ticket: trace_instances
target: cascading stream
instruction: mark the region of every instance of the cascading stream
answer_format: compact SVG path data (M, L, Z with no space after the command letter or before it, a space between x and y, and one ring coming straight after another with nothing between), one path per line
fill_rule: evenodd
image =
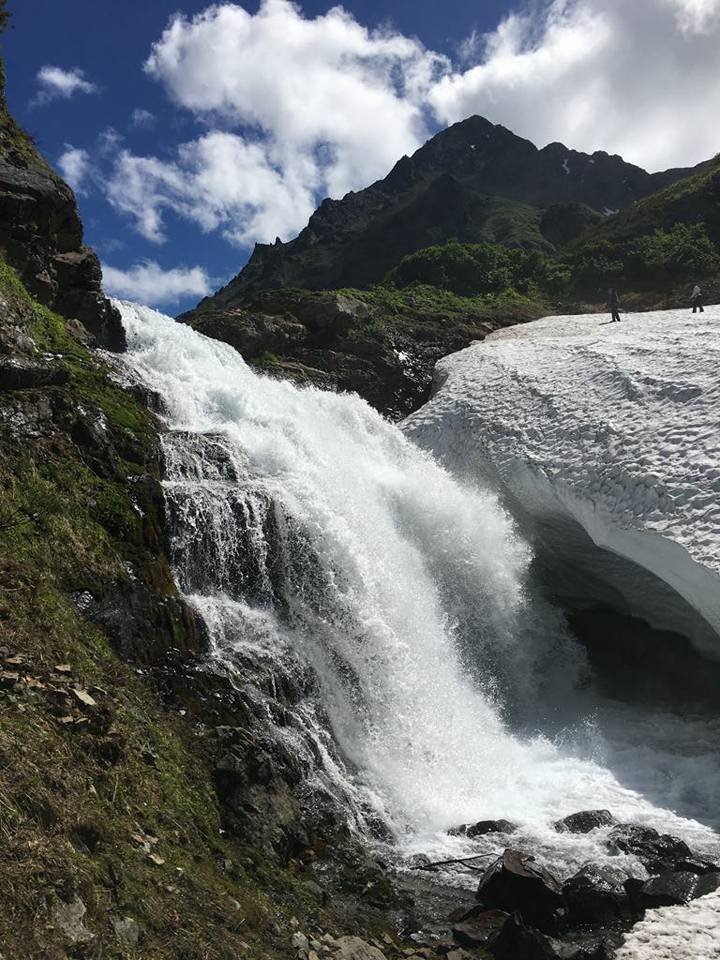
M534 596L528 584L530 552L492 493L461 484L357 397L299 388L255 373L234 350L148 308L119 303L129 340L128 364L162 397L167 425L167 490L173 533L173 559L179 584L206 618L219 658L260 672L268 664L313 677L292 709L316 762L318 783L353 809L357 824L370 807L388 823L402 850L457 850L464 842L443 832L456 824L488 817L512 818L549 858L573 864L596 854L597 839L557 837L548 825L560 816L588 807L608 806L617 816L653 823L707 847L714 842L712 831L645 798L602 763L605 745L596 723L577 719L589 704L575 691L586 667L556 611ZM672 803L676 775L666 760L637 751L623 760L628 769L639 763L674 785L666 794ZM680 732L691 741L691 727Z

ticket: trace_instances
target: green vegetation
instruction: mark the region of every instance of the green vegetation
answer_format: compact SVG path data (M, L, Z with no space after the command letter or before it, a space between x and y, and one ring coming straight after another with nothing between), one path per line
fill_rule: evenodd
M264 351L261 355L252 360L253 365L260 369L265 369L270 370L279 366L282 362L281 358L271 351Z
M388 282L401 286L421 283L448 290L461 296L474 297L500 293L525 295L533 293L558 291L568 281L567 273L541 252L501 246L489 243L479 244L463 244L457 241L450 241L444 244L429 247L405 257L388 275Z
M604 218L590 227L582 237L553 253L502 246L497 243L468 244L454 241L428 247L403 258L388 274L384 287L406 289L430 286L474 301L474 307L488 302L487 297L522 298L538 303L559 298L573 298L603 294L608 283L622 284L626 289L665 291L676 285L720 274L720 156L699 172L639 201L617 215Z
M575 287L586 290L601 287L609 280L631 288L665 290L675 284L711 276L720 272L720 158L716 158L703 170L639 201L615 216L605 219L560 253L559 260L570 269Z
M577 252L569 251L564 259L577 287L586 289L603 285L606 281L629 284L642 288L648 287L662 289L673 283L704 278L720 271L720 247L711 240L704 223L692 224L678 223L669 229L658 228L651 233L631 239L616 238L585 241Z
M4 890L0 903L0 957L42 960L103 956L107 960L220 960L249 952L255 957L276 957L287 951L292 916L328 923L319 892L311 892L300 876L224 835L213 781L208 734L164 706L146 676L116 654L103 630L79 614L84 590L101 597L110 589L129 590L138 579L160 600L177 593L159 542L157 427L152 415L110 379L107 368L67 332L63 320L33 302L8 266L0 263L0 335L32 336L40 352L50 351L70 377L61 385L0 393L0 806L0 868ZM77 897L88 910L82 922L93 938L70 947L58 917ZM128 917L138 923L142 936L136 948L119 940L112 922ZM175 624L175 645L187 645L186 624ZM159 642L149 621L144 639L150 649Z
M624 289L666 291L677 285L717 275L720 271L720 158L703 171L673 185L590 228L581 238L552 255L493 244L465 244L455 241L425 248L403 258L387 276L385 289L415 289L431 287L471 300L476 309L499 297L507 301L520 297L539 305L557 298L575 298L603 294L608 284L622 285Z

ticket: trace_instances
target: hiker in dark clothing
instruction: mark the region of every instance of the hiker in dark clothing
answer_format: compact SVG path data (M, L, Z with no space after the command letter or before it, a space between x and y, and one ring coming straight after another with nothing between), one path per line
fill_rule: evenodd
M692 310L693 314L697 312L704 312L703 299L702 292L700 286L696 284L691 295Z
M615 288L611 288L608 292L608 302L611 312L612 322L620 322L620 298Z

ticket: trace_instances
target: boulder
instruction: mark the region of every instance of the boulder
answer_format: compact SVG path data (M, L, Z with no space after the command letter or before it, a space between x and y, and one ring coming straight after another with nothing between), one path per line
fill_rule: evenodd
M608 960L612 954L608 951L604 939L592 937L586 938L580 943L555 940L536 929L527 926L517 914L508 919L499 934L489 945L490 953L498 960Z
M561 884L555 877L535 862L534 858L512 849L506 849L503 854L484 874L477 889L477 898L487 906L520 913L524 921L543 930L554 930L564 913L564 903Z
M715 873L719 870L718 864L696 856L693 856L676 861L675 866L676 871L684 871L697 874L699 876Z
M448 830L448 834L454 836L467 836L471 838L494 833L498 833L511 834L517 830L517 825L507 820L501 819L496 820L482 820L472 824L462 824L457 827Z
M641 909L651 909L664 906L681 905L715 890L720 884L720 873L708 874L702 876L686 871L675 871L661 874L650 878L638 887L636 882L632 891L634 899Z
M633 855L652 873L662 873L674 871L677 863L693 858L692 853L685 841L671 835L661 834L652 828L631 824L619 824L608 835L608 847L611 852Z
M452 934L454 939L460 946L472 949L484 945L502 929L509 916L506 912L499 910L482 910L478 912L470 911L462 921L455 924L452 928Z
M565 883L562 890L566 905L570 924L602 924L631 913L631 901L625 886L628 874L611 865L587 864Z
M41 360L37 361L18 356L8 357L0 357L0 393L60 385L68 382L69 374L67 368Z
M141 933L141 929L137 921L129 917L113 918L111 924L118 940L122 946L132 950L136 948L140 940Z
M698 880L697 875L689 872L675 872L673 873L665 873L655 876L644 882L637 892L637 901L643 909L649 909L686 903L694 898Z
M16 138L23 141L24 156L20 156L4 138L0 144L0 245L5 259L17 272L28 291L42 303L64 316L79 321L93 334L99 345L116 350L124 350L126 342L120 314L110 301L104 297L101 287L102 276L98 257L82 243L83 229L72 190L50 168L20 131L15 131Z
M338 960L386 960L385 955L381 950L358 937L352 936L344 936L336 939L332 956Z
M58 929L71 944L82 944L93 940L95 936L84 924L84 919L87 912L87 908L81 899L76 895L70 903L59 901L53 905L51 913L53 925Z
M511 834L517 830L517 826L513 823L503 819L497 820L485 820L477 822L468 826L465 832L468 837L472 838L494 833L498 833Z
M599 827L606 827L615 825L618 821L607 809L583 811L569 815L555 822L553 826L559 832L567 832L575 834L585 834Z

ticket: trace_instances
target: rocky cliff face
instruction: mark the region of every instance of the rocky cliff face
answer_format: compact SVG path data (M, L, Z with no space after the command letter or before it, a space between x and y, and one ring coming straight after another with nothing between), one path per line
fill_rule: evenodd
M240 302L262 290L291 287L315 290L368 285L381 279L407 253L453 238L468 242L489 241L548 250L566 235L557 230L558 215L542 221L544 211L557 204L581 204L601 214L621 209L689 173L680 169L652 175L614 155L599 151L590 156L554 142L541 150L504 128L475 115L437 134L411 157L403 157L385 179L340 200L325 199L298 237L286 244L258 245L243 271L216 295L201 302L198 311ZM567 239L577 234L572 226Z
M95 253L83 244L83 230L73 192L52 170L40 156L29 138L8 114L3 91L0 85L0 254L17 272L29 292L41 303L67 318L79 321L92 333L99 345L121 351L126 343L118 313L102 293L100 264Z

